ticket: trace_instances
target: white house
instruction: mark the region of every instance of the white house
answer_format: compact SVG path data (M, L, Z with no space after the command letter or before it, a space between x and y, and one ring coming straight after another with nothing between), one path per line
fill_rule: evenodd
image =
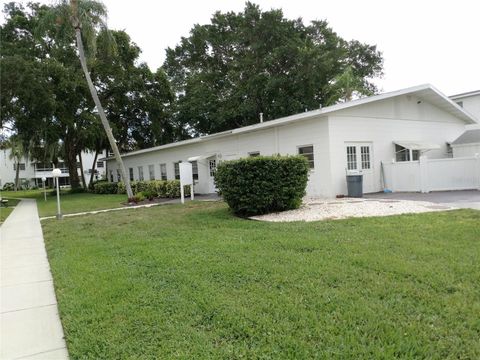
M480 125L476 124L477 125L466 125L466 131L460 137L453 141L451 145L453 157L475 156L475 154L480 154ZM480 90L479 90L451 96L450 98L472 115L480 122Z
M178 161L192 161L194 170L195 188L196 193L211 193L215 191L214 176L216 165L221 161L250 156L279 154L283 155L302 154L309 160L311 169L306 193L311 196L330 197L347 193L346 171L359 170L364 174L364 193L382 191L381 162L416 162L422 154L434 159L448 157L447 143L451 143L463 133L467 124L476 124L475 118L460 106L429 84L373 96L228 131L128 153L122 156L131 180L166 179L179 178ZM108 181L120 181L120 176L114 158L107 158Z
M51 184L53 164L49 163L45 164L28 158L23 158L19 165L19 172L20 184L27 182L29 186L40 186L43 177L48 178L47 182ZM16 175L16 167L15 163L10 157L11 149L0 149L0 188L7 183L14 183ZM82 152L82 162L84 169L85 179L88 185L93 167L93 162L96 155L92 152ZM99 154L96 166L96 178L100 179L105 177L105 161L99 159L106 155L106 152ZM59 182L60 185L69 185L69 173L64 162L61 160L57 165L62 171ZM78 173L81 177L81 171L78 164Z
M475 90L477 91L473 91L455 95L450 96L450 98L472 115L480 122L480 90Z

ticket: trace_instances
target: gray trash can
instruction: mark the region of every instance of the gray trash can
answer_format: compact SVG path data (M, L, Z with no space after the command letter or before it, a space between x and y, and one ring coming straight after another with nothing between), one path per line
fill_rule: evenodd
M358 198L363 196L363 175L361 174L349 174L346 176L348 192L348 197L358 197Z

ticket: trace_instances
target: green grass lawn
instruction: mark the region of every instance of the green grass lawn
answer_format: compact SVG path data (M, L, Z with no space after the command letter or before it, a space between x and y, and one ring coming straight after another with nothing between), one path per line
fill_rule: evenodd
M11 213L20 200L17 199L7 198L2 195L2 199L7 200L8 200L8 204L6 207L2 205L1 207L0 205L0 224L2 224Z
M110 195L86 193L81 193L71 194L67 191L61 191L61 210L63 214L75 213L80 212L122 207L122 203L127 201L126 195ZM2 196L12 198L31 198L36 199L38 209L40 217L53 216L56 214L57 210L56 196L51 190L47 190L47 201L45 201L43 191L37 190L28 190L26 191L20 191L16 192L12 191L2 191Z
M264 223L232 217L223 203L193 203L184 206L172 205L71 218L59 222L51 220L42 223L68 348L72 359L146 359L169 358L198 359L308 359L312 358L365 359L419 358L440 359L480 359L480 211L462 210L437 213L305 223Z

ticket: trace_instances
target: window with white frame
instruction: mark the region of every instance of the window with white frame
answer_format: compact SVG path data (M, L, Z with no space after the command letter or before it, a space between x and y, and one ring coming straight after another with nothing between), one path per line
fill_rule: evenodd
M303 156L308 160L309 166L312 170L314 167L314 149L313 145L308 145L306 146L299 146L298 149L298 154Z
M347 170L357 170L356 148L356 147L357 146L348 146L346 147L347 161Z
M209 159L209 173L210 177L214 177L216 172L216 161L215 159L211 159L210 161Z
M165 163L161 163L163 164L160 164L160 170L161 180L167 180L167 168Z
M420 155L420 151L418 150L413 150L411 151L412 155L410 158L410 149L408 149L404 147L397 144L395 144L395 157L397 162L411 161L415 161L419 160Z
M133 168L129 168L129 177L130 181L134 181L134 170Z
M174 171L175 179L179 180L180 178L180 173L179 166L180 160L179 162L175 162L174 165Z
M260 156L260 152L258 151L253 151L255 152L250 152L248 153L249 157L255 157Z
M193 180L198 180L198 165L197 161L193 161L191 162L192 164L192 172Z
M144 166L138 166L138 179L139 181L143 181L144 180L143 167Z
M370 157L370 146L360 146L361 156L361 164L362 170L367 170L371 168Z
M102 161L97 161L97 168L104 168L104 162Z
M148 166L149 174L149 180L155 180L154 165L150 165Z

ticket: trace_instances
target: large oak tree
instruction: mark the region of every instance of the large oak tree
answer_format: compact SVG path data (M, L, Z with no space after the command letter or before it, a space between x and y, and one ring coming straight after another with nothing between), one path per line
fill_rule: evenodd
M194 26L188 37L182 39L178 46L168 49L164 69L172 82L177 96L175 111L176 118L192 135L207 134L258 122L259 112L268 120L332 104L342 99L374 93L376 89L372 80L382 74L382 56L374 46L355 41L346 41L336 34L325 21L315 21L308 25L304 24L301 19L291 20L285 18L281 10L262 11L258 6L248 2L243 12L214 13L210 24Z

